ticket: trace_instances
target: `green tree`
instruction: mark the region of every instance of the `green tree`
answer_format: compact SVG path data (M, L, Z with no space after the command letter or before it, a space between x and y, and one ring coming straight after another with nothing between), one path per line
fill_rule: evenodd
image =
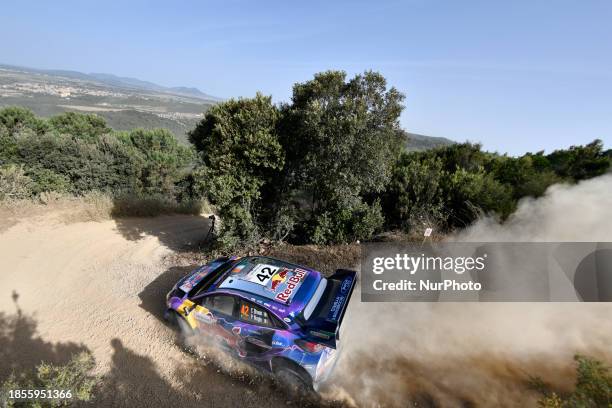
M123 143L112 134L104 135L98 140L94 142L62 134L49 133L39 136L29 136L17 138L19 161L28 168L35 169L47 169L56 174L70 180L70 193L79 194L94 190L113 192L136 192L141 190L141 172L144 165L141 157L135 153L133 149Z
M497 158L494 162L492 171L495 177L499 182L511 186L513 190L513 198L516 200L526 196L538 197L542 195L550 185L560 182L564 180L551 169L547 159L540 154L527 154L518 158L502 156Z
M536 378L535 382L540 386L536 387L545 395L539 402L539 406L545 408L612 408L612 374L609 367L605 365L601 362L588 357L577 355L575 359L577 365L576 370L576 385L575 390L568 395L560 395L554 392L550 392L543 384L542 379Z
M36 117L33 112L26 108L15 106L11 106L1 109L0 110L0 124L7 130L9 134L14 135L24 130L30 130L39 135L44 133L47 129L47 125L44 120Z
M86 114L74 112L66 112L52 117L47 121L52 129L61 134L67 134L79 138L91 140L98 140L102 135L110 133L111 129L107 125L105 119L95 114Z
M195 159L194 153L190 148L180 145L172 133L165 129L155 129L151 130L137 129L127 133L121 133L117 136L128 146L134 149L142 159L143 166L141 174L141 182L144 193L171 196L175 195L175 185L182 175L182 171Z
M497 214L505 218L514 210L516 203L513 199L511 187L498 181L489 173L481 168L474 172L460 169L453 173L445 186L447 199L446 205L449 211L449 222L451 226L462 227L468 225L484 214Z
M278 200L294 199L302 210L301 222L305 231L310 231L313 240L341 242L346 240L352 235L341 227L355 224L364 208L364 196L382 191L390 178L392 167L404 142L399 126L399 116L402 110L403 95L394 88L387 89L386 80L381 74L370 71L346 81L346 72L338 71L328 71L314 75L313 80L294 85L291 103L282 107L282 120L279 126L281 141L287 156L284 178L277 191ZM336 231L321 235L316 231Z
M253 98L232 99L217 105L208 110L204 118L189 135L190 140L199 152L202 164L195 172L201 188L218 211L222 221L219 242L228 248L241 244L253 244L261 235L259 214L270 204L262 193L270 183L275 182L284 163L284 153L277 136L276 129L280 111L272 104L271 98L258 94Z
M443 170L443 163L441 159L428 153L403 153L394 168L392 178L383 195L388 224L392 228L399 228L408 231L413 227L424 223L430 226L445 227L448 215L445 207L446 201L443 188L444 180L448 177L448 173Z
M547 156L553 170L561 177L566 178L570 178L577 181L595 177L605 173L610 167L610 158L603 150L603 144L601 140L597 139L592 142L584 146L572 146L568 149L564 150L556 150Z

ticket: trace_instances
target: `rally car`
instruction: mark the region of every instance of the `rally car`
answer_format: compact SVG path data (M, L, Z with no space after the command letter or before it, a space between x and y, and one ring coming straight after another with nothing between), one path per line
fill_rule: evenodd
M327 278L315 270L269 257L255 256L240 258L219 258L195 270L179 281L166 296L166 317L177 321L181 328L196 335L215 340L223 348L239 358L272 372L283 381L295 387L316 390L328 377L338 357L340 326L356 281L356 272L340 269Z

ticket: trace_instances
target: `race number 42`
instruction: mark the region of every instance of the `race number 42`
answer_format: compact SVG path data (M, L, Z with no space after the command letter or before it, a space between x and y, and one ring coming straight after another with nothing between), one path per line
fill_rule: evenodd
M276 266L265 264L259 264L254 267L249 273L247 277L246 277L248 281L256 283L261 285L265 287L270 280L281 268Z

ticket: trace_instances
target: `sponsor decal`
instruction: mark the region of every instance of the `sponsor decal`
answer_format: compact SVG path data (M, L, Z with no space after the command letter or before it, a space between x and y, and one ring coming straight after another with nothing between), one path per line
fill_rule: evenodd
M233 273L239 273L247 265L245 264L238 264L240 265L236 265L231 271Z
M207 324L211 324L215 323L215 320L212 314L206 309L202 308L202 311L198 306L195 313L194 314L197 321Z
M287 274L289 273L289 269L284 269L274 275L271 279L271 284L270 289L274 292L275 292L279 285L285 282L287 278Z
M309 272L300 268L296 268L293 275L286 279L286 283L283 289L276 294L275 299L280 302L285 304L289 303L294 295L297 291L301 285L304 279Z
M193 288L195 286L209 273L210 268L205 266L201 268L191 276L185 280L179 288L181 290L187 293L189 293Z
M340 290L342 294L348 294L346 293L350 290L351 284L353 279L351 278L349 279L344 280L341 286L341 290Z
M337 320L339 314L341 310L344 303L346 297L344 296L337 296L334 300L334 302L332 306L329 311L327 319L332 320Z

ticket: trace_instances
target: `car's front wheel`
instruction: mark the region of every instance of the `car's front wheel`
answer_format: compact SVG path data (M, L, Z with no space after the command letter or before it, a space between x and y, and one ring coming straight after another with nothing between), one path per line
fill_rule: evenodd
M170 321L179 328L181 339L183 342L193 334L193 330L187 322L181 315L176 312L171 313Z

